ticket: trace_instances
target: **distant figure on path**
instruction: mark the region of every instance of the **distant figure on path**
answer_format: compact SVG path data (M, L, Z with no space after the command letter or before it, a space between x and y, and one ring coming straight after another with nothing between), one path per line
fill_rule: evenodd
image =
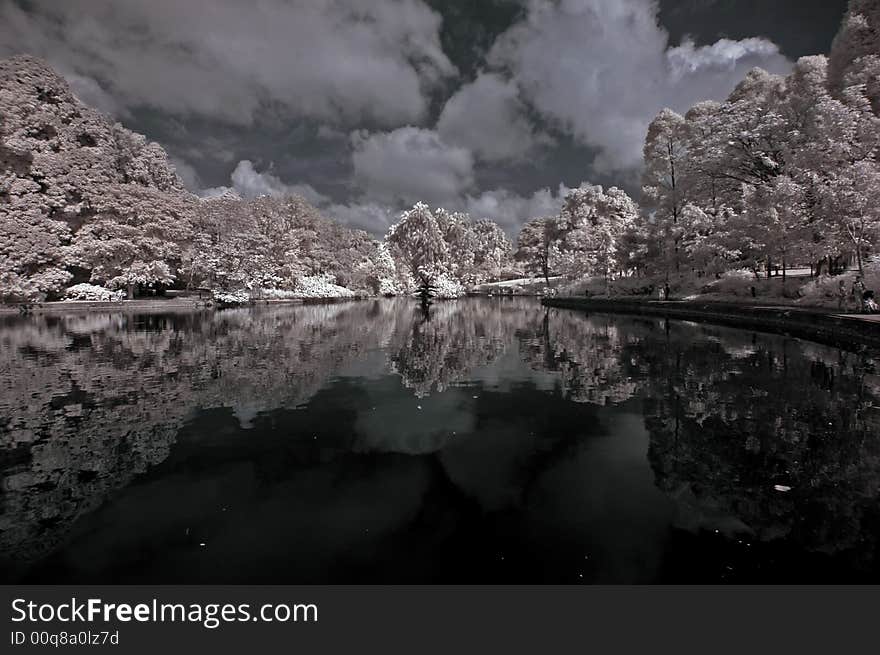
M838 286L837 294L838 298L838 310L843 311L847 306L847 292L845 282L844 280L840 280Z
M865 311L864 296L866 288L861 275L858 275L852 286L852 295L854 299L858 304L860 313Z
M670 287L668 282L666 282L664 286L664 299L668 301L670 297Z

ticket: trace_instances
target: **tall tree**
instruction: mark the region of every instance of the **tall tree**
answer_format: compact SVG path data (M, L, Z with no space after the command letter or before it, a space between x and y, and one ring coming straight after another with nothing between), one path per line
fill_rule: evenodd
M606 190L601 186L585 185L569 192L565 199L562 211L556 222L560 235L559 247L563 272L574 279L588 275L600 275L608 281L621 268L618 253L619 240L634 223L639 213L639 207L623 190L613 187Z
M556 236L556 217L535 218L524 224L517 238L517 246L515 256L516 261L522 263L526 274L540 274L549 286L551 271L551 254Z
M391 227L386 238L395 261L409 273L413 280L417 282L423 279L432 280L447 270L448 248L436 218L428 206L423 203L418 203L409 210L403 212L399 221Z
M130 185L114 185L106 189L104 194L93 201L94 216L75 235L69 250L71 260L78 265L91 271L91 281L113 288L126 289L129 297L133 297L135 288L139 286L167 285L173 282L183 258L183 248L192 235L192 216L197 200L191 196L164 192L153 188Z
M481 220L474 223L472 230L474 237L473 259L474 263L474 278L477 283L499 279L506 268L511 264L512 256L512 245L507 236L499 225L489 220Z
M645 210L651 213L664 251L665 269L667 280L671 271L678 273L681 265L681 242L683 235L681 223L682 211L686 202L685 172L688 155L688 141L687 124L683 116L665 108L652 122L648 129L644 150L643 193L642 203Z
M829 88L838 98L848 86L865 85L866 92L875 112L880 116L880 4L875 0L850 0L848 12L832 45L829 68Z
M75 99L66 81L40 60L25 55L0 61L0 214L0 298L37 299L56 296L76 276L127 284L123 278L164 281L173 277L179 246L163 243L164 239L186 238L189 213L184 207L194 199L183 188L162 148L114 123ZM102 262L84 246L93 241L111 258ZM165 202L181 225L166 223L162 216ZM87 270L100 265L104 270ZM109 272L119 262L120 269Z

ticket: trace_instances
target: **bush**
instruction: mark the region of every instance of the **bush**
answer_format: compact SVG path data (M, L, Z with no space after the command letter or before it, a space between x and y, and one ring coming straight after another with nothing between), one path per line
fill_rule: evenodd
M124 300L126 293L121 290L111 290L104 287L86 283L82 283L69 287L65 292L65 301L118 302Z
M849 296L854 276L845 275L839 276L822 275L822 276L807 283L800 290L801 301L808 304L837 304L838 299L837 295L840 281L844 281L847 296Z
M721 278L706 285L703 290L704 293L712 293L726 295L731 295L737 297L752 297L752 289L755 288L756 294L759 282L752 271L745 269L735 270L724 273Z
M298 280L295 291L296 297L303 298L348 298L355 297L356 293L346 288L335 284L335 277L331 274L320 275L304 277Z
M296 291L286 289L268 288L268 289L259 289L258 297L269 300L279 300L296 299L300 297Z
M663 288L664 282L660 277L622 277L608 281L603 277L593 277L580 280L561 287L560 292L565 295L597 297L607 297L611 298L637 296L648 296L657 297L657 289Z
M440 299L453 299L460 298L466 295L466 291L463 285L442 273L433 280L434 292L434 297Z
M251 302L250 294L245 290L228 291L214 290L212 294L213 299L217 304L226 306L241 305L247 304Z
M399 286L394 279L383 278L378 281L378 295L388 297L398 295L399 291Z

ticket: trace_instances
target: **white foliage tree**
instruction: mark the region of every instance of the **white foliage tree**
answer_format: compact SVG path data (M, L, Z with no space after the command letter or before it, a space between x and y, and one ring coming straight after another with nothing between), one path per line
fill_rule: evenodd
M583 185L577 189L572 190L566 197L562 211L556 222L559 238L560 267L565 274L574 279L588 275L599 276L609 280L619 271L621 262L618 249L620 239L633 225L639 214L639 207L623 190L613 187L606 190L601 186Z
M397 264L405 270L415 283L425 280L431 281L447 272L448 248L439 224L429 207L423 203L417 203L410 209L402 213L399 221L391 227L386 237L386 241Z

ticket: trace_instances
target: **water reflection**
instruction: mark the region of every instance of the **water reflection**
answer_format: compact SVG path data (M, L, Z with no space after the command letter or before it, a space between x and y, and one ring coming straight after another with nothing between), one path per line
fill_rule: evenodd
M38 582L443 582L862 581L877 580L880 477L880 378L874 358L781 337L685 323L548 310L528 299L475 299L432 305L429 321L417 303L398 300L157 315L100 314L3 318L0 324L0 547L3 578Z

